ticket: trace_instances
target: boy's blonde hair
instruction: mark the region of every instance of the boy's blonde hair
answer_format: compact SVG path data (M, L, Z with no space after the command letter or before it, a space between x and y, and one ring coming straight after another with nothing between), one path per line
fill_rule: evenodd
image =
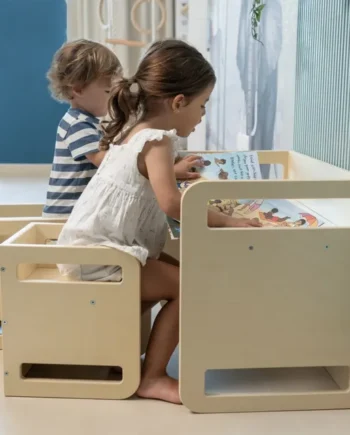
M121 64L115 54L105 46L99 43L82 39L64 44L55 54L50 69L47 74L50 89L53 97L59 101L68 102L71 98L71 93L72 87L78 85L84 88L96 80L102 78L112 78L122 74Z

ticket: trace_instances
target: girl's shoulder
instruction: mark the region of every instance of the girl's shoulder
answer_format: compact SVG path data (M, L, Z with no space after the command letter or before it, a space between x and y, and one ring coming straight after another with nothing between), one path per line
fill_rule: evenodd
M159 141L163 140L164 137L168 137L173 143L177 143L178 139L177 133L175 129L169 130L156 129L150 128L145 129L141 130L131 137L130 142L137 143L139 142L145 144L146 142Z
M137 153L140 153L147 142L162 141L164 137L168 137L170 140L175 152L177 149L177 143L179 138L175 129L169 130L165 130L149 128L144 128L146 129L141 130L134 134L124 146L132 150Z

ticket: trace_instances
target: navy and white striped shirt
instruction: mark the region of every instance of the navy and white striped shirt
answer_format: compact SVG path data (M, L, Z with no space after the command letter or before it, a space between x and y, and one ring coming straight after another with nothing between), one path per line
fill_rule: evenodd
M55 150L47 195L46 204L43 211L43 217L60 217L64 218L70 215L76 202L94 174L96 173L97 169L86 157L87 154L99 152L99 144L102 134L99 119L90 114L79 109L70 109L64 116L60 122L57 132Z

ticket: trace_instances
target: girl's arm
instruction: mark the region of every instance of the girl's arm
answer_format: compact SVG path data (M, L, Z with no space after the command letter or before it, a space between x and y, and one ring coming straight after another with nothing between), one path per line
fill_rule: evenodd
M208 214L208 227L217 227L221 228L226 227L262 227L262 225L258 219L236 218L226 215L209 207Z
M178 220L179 220L180 216L181 193L178 191L174 169L174 160L171 140L167 137L165 135L161 141L156 141L148 142L143 149L142 153L147 171L147 175L160 207L167 215Z

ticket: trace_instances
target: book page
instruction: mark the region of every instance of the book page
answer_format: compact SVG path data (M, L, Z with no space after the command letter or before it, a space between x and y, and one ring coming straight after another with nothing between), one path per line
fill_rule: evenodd
M239 200L234 202L234 210L222 209L223 212L231 216L238 218L250 218L248 219L258 218L264 227L301 228L315 228L323 226L333 226L333 224L321 216L306 208L297 203L282 199L274 200ZM218 207L215 203L214 206Z
M204 160L204 168L196 168L196 171L200 173L201 177L199 179L191 180L178 181L178 187L180 192L184 192L190 185L202 180L243 180L262 179L261 174L258 156L257 152L254 151L250 152L236 152L214 153L195 153Z
M174 240L179 239L180 235L180 223L176 220L172 218L168 217L167 216L167 221L169 233L172 240Z
M202 153L198 155L203 159L204 164L203 168L198 169L202 179L211 180L242 180L261 179L261 175L259 162L257 152L234 152L230 153Z
M283 200L212 200L208 203L219 211L235 218L246 218L250 219L257 218L262 224L264 228L308 228L329 227L336 226L327 219L295 201ZM172 220L172 224L168 221L169 228L172 240L180 238L180 222Z

